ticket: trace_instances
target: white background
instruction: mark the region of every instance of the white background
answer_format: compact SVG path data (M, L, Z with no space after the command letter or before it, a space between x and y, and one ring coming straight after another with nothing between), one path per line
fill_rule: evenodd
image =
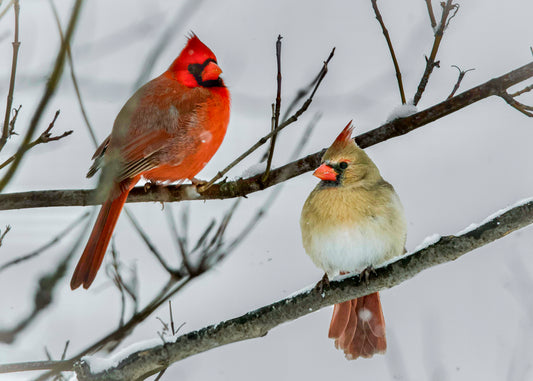
M266 337L219 348L173 364L162 379L211 380L320 380L337 378L383 380L532 380L533 305L529 291L533 288L532 229L527 228L448 264L431 269L382 294L389 348L385 356L348 362L327 337L331 307L273 329ZM285 164L307 122L317 110L324 114L306 149L305 155L326 147L352 117L358 134L381 125L400 102L391 59L369 1L210 1L204 1L188 21L176 27L155 65L151 78L164 71L184 46L187 32L193 30L216 54L232 96L232 116L224 144L199 177L207 180L270 129L270 106L275 96L275 38L283 35L283 106L314 76L334 45L337 49L328 74L308 114L279 137L274 164ZM433 233L452 234L506 206L531 195L533 122L494 96L403 136L366 150L401 197L408 218L408 251ZM280 197L255 231L228 259L173 298L175 324L185 323L182 333L237 316L284 297L316 281L322 276L302 250L298 222L302 204L317 181L309 172L287 183ZM75 66L86 106L99 140L108 136L116 113L134 90L133 85L145 60L184 2L172 1L91 1L85 3L72 46ZM477 69L467 74L460 89L465 90L531 61L533 2L518 0L498 1L464 0L444 37L437 57L442 66L434 71L419 107L419 111L448 97L458 75L453 65ZM43 347L59 358L67 339L72 355L117 327L121 300L102 270L90 291L71 291L65 277L53 305L11 345L0 345L0 363L45 359ZM27 155L7 191L92 188L97 181L84 178L94 149L86 131L67 71L41 122L40 131L46 127L56 109L62 109L54 131L74 130L74 134L62 141L37 147ZM21 1L21 45L14 105L23 104L16 130L23 133L41 94L60 42L48 1ZM381 12L391 34L409 98L414 94L434 40L424 1L379 1ZM48 241L86 209L71 207L1 212L0 228L9 223L13 227L0 249L0 264L27 253ZM41 256L0 274L0 327L10 327L30 310L38 276L50 271L72 243L74 234ZM141 305L151 298L166 277L133 231L127 218L120 219L116 231L116 244L124 262L138 266ZM177 258L160 203L130 206L161 251L170 259ZM0 20L0 93L4 110L10 71L13 11ZM191 202L193 236L197 235L212 217L220 216L231 202ZM162 326L155 317L169 318L166 306L136 329L124 345L156 337ZM265 191L244 200L228 234L235 234L269 192ZM232 179L259 160L257 153L229 174ZM73 2L56 1L65 26ZM14 137L1 154L2 161L15 150L21 137ZM0 377L0 379L28 379L29 373ZM533 104L532 95L519 99ZM437 18L441 7L433 0Z

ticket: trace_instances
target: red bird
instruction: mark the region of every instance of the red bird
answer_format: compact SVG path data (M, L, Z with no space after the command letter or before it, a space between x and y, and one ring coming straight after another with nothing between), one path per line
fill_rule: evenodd
M357 146L351 136L353 128L350 122L340 134L322 158L322 163L314 173L321 181L310 194L303 207L300 223L304 248L315 264L326 272L323 282L328 282L328 276L335 276L341 273L362 272L369 268L376 267L391 259L404 253L406 234L406 224L402 205L393 187L381 177L379 170L365 152ZM378 292L335 305L328 337L335 339L335 346L344 351L347 359L370 358L376 353L384 353L386 349L385 324Z
M96 151L93 157L94 162L87 175L91 177L102 167L102 173L98 190L106 196L88 242L71 279L71 288L75 289L82 285L85 289L91 285L101 264L121 211L129 193L141 177L154 182L179 182L193 178L208 162L218 149L225 135L230 115L230 93L219 76L222 71L213 52L193 34L178 57L164 73L141 87L124 105L115 120L111 134Z

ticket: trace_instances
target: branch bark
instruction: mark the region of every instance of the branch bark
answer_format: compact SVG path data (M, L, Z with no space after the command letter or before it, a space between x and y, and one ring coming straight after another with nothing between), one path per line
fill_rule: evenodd
M533 199L528 199L494 217L489 217L487 221L476 228L455 236L443 236L433 244L401 258L383 267L376 269L375 273L371 274L367 282L358 275L330 282L330 288L322 293L313 288L230 320L179 336L174 342L168 342L148 349L137 351L118 361L116 366L96 374L91 373L89 364L83 360L73 365L79 380L142 379L161 371L173 363L188 357L226 344L264 336L273 328L281 324L304 316L327 306L393 287L413 277L420 272L431 267L454 260L468 252L501 238L514 231L533 223Z
M407 117L396 119L381 126L356 137L355 140L362 149L398 136L401 136L490 96L502 96L508 88L521 82L533 76L533 61L523 66L466 91L429 108ZM272 170L266 182L261 182L261 174L249 178L228 182L222 182L214 184L199 196L194 192L190 192L196 188L191 185L170 186L166 187L156 186L145 191L143 187L135 187L130 193L127 202L174 202L188 200L195 200L224 199L244 196L270 187L314 169L317 167L325 150L323 150L287 164L279 168ZM0 194L0 210L6 210L56 206L83 206L99 204L102 200L94 199L94 190L45 190L5 194Z

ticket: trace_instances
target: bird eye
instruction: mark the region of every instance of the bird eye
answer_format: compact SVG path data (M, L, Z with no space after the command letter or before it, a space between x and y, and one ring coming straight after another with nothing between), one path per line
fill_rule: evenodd
M339 166L342 169L346 169L348 167L348 163L344 161L340 163Z

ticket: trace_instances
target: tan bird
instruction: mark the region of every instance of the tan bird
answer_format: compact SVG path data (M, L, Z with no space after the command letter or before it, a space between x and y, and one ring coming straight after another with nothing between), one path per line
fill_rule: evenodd
M382 178L377 167L362 149L358 147L351 137L353 129L350 121L323 156L322 163L314 173L321 181L310 194L303 207L300 222L303 246L315 265L324 270L325 274L322 282L327 282L329 277L345 273L359 273L378 266L394 257L402 255L405 251L406 223L402 205L393 187ZM335 339L335 346L344 351L347 359L368 358L377 353L384 353L386 349L385 324L378 291L369 295L335 305L329 331L329 337Z

